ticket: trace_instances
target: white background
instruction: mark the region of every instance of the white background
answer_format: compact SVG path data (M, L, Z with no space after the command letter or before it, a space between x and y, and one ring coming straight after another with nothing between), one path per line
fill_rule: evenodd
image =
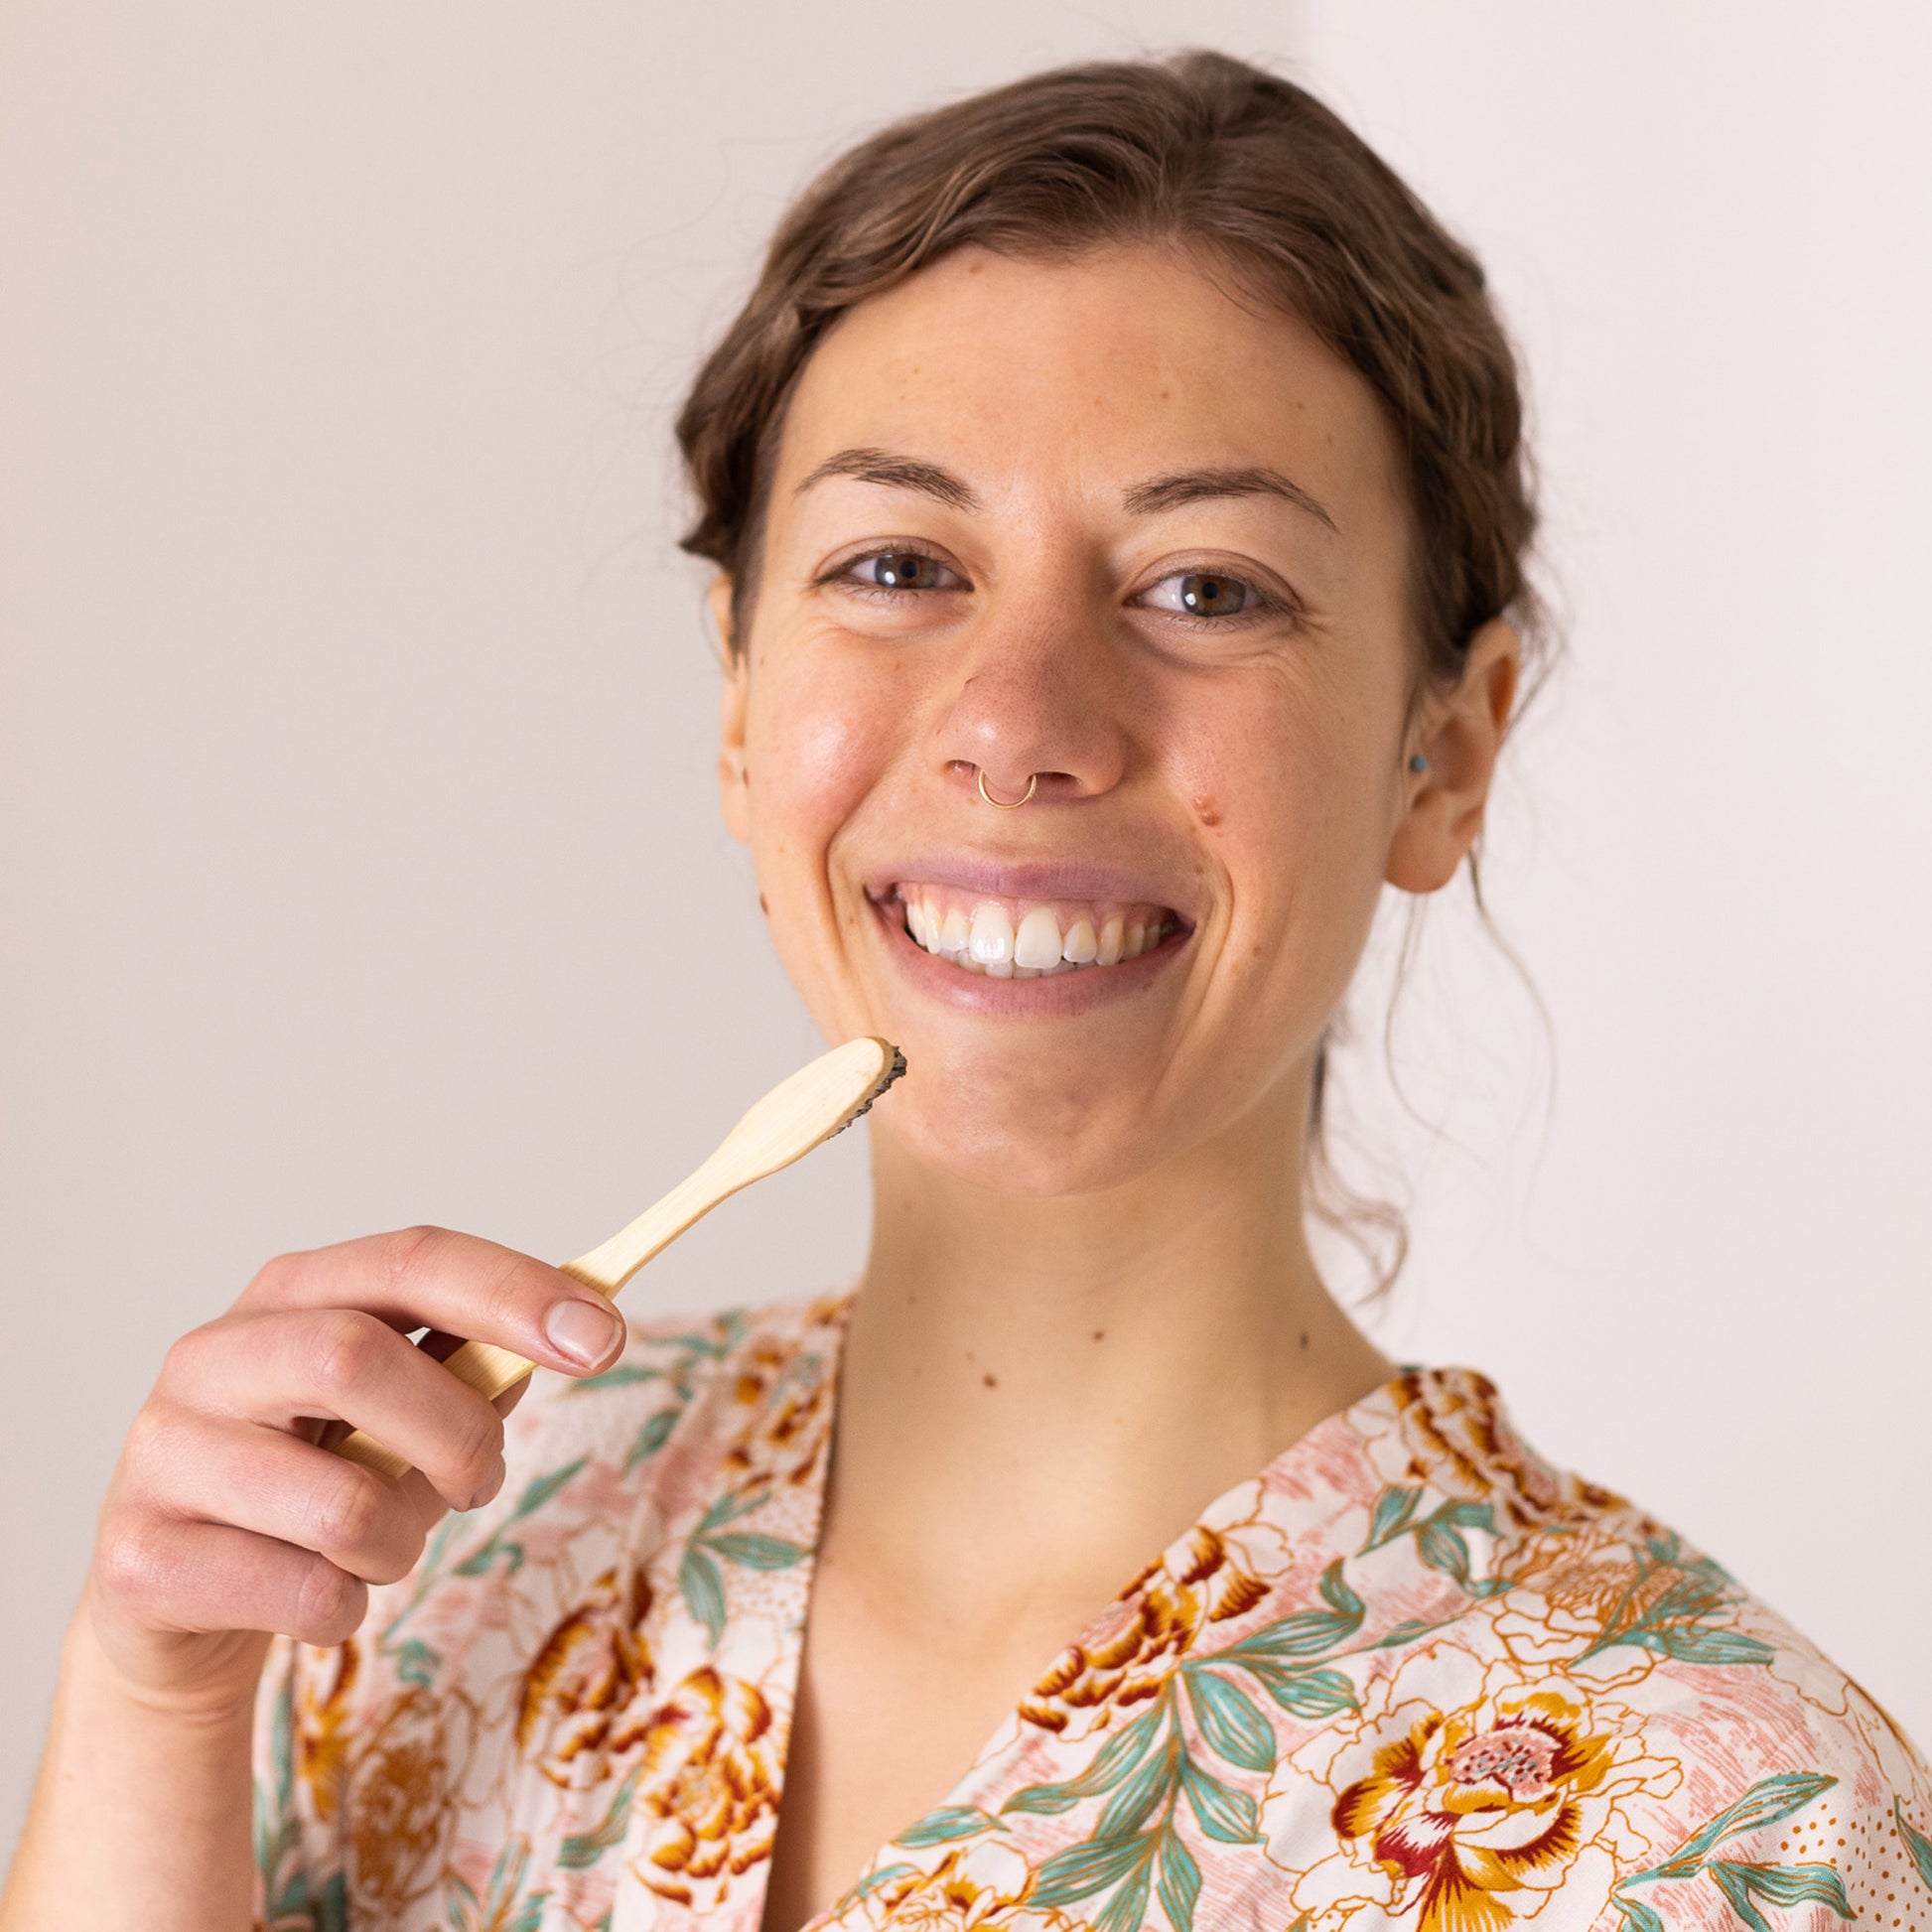
M1529 364L1571 665L1528 717L1491 821L1490 900L1551 1010L1556 1086L1531 1003L1451 893L1439 900L1396 1035L1397 1066L1425 1130L1387 1092L1371 960L1349 1083L1363 1144L1413 1196L1415 1260L1377 1326L1399 1355L1487 1368L1545 1452L1641 1498L1807 1629L1923 1739L1932 1739L1927 1476L1932 700L1926 576L1932 322L1932 35L1924 9L1171 0L1166 4L507 4L123 7L16 0L0 19L0 1236L9 1375L1 1416L1 1834L17 1827L101 1487L169 1339L221 1310L273 1251L434 1218L561 1258L592 1245L694 1164L747 1102L816 1047L763 943L743 859L716 823L710 780L713 688L666 417L788 193L841 143L900 111L1064 59L1199 42L1282 63L1346 113L1484 255ZM863 1249L863 1145L856 1134L716 1215L629 1291L626 1306L662 1309L788 1294L846 1279Z

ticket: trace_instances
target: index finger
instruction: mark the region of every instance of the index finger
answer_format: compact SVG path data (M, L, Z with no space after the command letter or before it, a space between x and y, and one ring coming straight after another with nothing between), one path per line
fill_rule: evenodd
M276 1257L261 1269L234 1306L238 1311L335 1308L357 1308L405 1331L421 1326L506 1348L520 1356L577 1375L603 1366L621 1349L625 1332L621 1317L605 1297L539 1260L487 1240L438 1227L420 1226Z

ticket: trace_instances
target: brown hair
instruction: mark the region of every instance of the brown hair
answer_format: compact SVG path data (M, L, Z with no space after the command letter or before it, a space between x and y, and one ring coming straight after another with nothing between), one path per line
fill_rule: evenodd
M1214 52L1188 52L1158 61L1082 65L1044 72L895 123L838 158L805 190L779 224L751 298L697 374L675 426L700 508L682 547L719 565L734 581L734 636L744 636L756 588L764 505L787 398L814 345L842 315L962 245L1044 259L1123 241L1180 245L1231 276L1247 296L1299 318L1380 395L1403 457L1415 537L1411 592L1418 656L1412 698L1459 680L1469 639L1486 621L1510 612L1524 634L1525 702L1547 669L1548 641L1524 565L1536 520L1516 365L1474 255L1449 236L1401 180L1329 109L1288 80ZM1322 1132L1328 1035L1314 1065L1308 1141L1311 1207L1378 1260L1368 1228L1392 1240L1376 1288L1393 1282L1408 1251L1401 1212L1353 1193L1335 1175ZM1483 918L1477 850L1470 851L1471 881Z

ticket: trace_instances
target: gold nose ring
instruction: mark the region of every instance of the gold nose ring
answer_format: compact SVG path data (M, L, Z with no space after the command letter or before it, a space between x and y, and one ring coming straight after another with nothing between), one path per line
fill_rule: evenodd
M978 788L983 800L998 809L1007 810L1019 809L1033 797L1036 788L1037 772L1030 773L1027 788L1022 796L1012 801L1004 801L995 797L988 791L983 768L978 768Z

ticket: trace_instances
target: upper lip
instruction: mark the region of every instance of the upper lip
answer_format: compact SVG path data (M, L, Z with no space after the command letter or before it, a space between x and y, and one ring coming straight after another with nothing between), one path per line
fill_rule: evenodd
M942 886L1016 900L1113 900L1162 906L1191 923L1190 911L1176 883L1101 862L1078 859L1044 860L1002 859L962 853L930 853L897 860L889 868L873 868L864 884L868 896L878 899L901 884Z

